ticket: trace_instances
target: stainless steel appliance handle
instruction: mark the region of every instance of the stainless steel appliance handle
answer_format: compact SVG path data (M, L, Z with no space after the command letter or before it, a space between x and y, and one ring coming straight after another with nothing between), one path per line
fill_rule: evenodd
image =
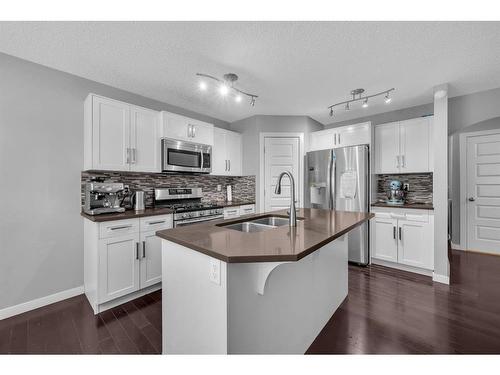
M197 219L185 220L175 222L175 227L180 226L197 223L201 222L205 222L215 220L222 219L225 217L222 215L218 215L213 217L207 218L206 217Z
M143 251L142 258L145 258L146 256L146 243L147 242L143 241L142 242Z
M200 170L203 171L204 167L203 152L203 150L200 150Z
M330 188L329 197L329 208L331 209L335 209L335 193L336 195L335 188L335 165L334 152L332 149L331 153L329 169L329 184Z
M139 260L139 244L137 241L136 246L136 260Z

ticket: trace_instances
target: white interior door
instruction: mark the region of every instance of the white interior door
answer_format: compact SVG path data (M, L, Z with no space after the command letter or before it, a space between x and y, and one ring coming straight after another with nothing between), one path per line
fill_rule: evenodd
M466 197L467 249L500 254L500 133L478 136L467 137L466 150L466 169L467 193Z
M290 208L291 186L288 176L283 177L281 193L280 195L275 194L275 189L280 172L286 171L290 172L293 176L295 180L295 192L297 203L297 207L301 207L299 186L300 180L300 137L265 137L264 160L264 166L265 170L264 177L264 189L265 211L270 211Z

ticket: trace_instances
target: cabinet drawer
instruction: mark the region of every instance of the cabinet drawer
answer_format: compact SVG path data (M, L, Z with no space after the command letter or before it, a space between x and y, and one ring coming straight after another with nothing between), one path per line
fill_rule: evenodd
M224 219L226 219L235 218L240 216L240 211L239 207L226 207L228 208L224 208Z
M153 231L165 229L172 228L172 224L173 220L172 215L159 215L155 216L140 218L140 228L141 232L148 231Z
M131 219L127 220L120 220L112 221L100 224L100 238L107 238L120 236L133 233L139 232L139 219Z
M243 215L251 214L255 213L255 205L251 204L252 205L244 205L240 206L240 214Z

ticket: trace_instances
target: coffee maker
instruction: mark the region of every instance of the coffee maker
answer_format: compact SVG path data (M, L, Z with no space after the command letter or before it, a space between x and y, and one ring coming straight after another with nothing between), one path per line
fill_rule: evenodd
M402 189L402 184L400 181L396 180L392 180L389 184L389 190L387 194L387 198L386 202L387 204L396 205L402 205L405 203L406 197L406 190Z
M124 184L120 183L96 181L92 181L85 184L85 195L84 212L90 215L95 215L107 213L125 212L125 208L121 206L121 196L125 189Z

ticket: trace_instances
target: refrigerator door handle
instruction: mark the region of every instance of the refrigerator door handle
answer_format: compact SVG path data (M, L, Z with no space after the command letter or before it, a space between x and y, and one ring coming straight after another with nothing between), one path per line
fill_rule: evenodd
M336 172L335 163L335 153L332 149L330 156L329 175L329 181L328 183L330 187L329 202L329 208L331 209L335 209L336 207L336 202L335 197L336 193L335 184L335 176Z

